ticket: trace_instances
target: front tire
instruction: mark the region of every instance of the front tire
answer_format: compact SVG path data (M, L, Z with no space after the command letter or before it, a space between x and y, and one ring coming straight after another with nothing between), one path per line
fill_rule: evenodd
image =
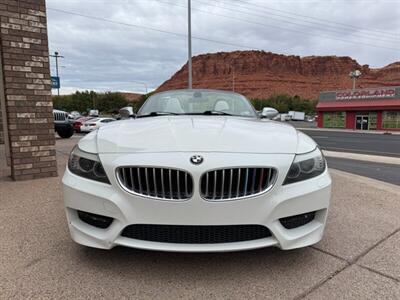
M60 137L61 138L65 139L68 138L72 137L73 133L74 135L74 131L73 127L69 127L65 128L56 130L57 133Z

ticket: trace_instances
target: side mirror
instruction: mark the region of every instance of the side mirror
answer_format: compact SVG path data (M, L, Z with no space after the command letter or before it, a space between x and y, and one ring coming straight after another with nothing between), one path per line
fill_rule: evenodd
M128 119L134 117L135 117L135 115L133 111L132 107L126 107L121 109L120 108L119 113L121 117L121 119Z
M272 119L272 118L276 117L279 113L276 109L269 107L264 107L261 113L261 117L264 118Z

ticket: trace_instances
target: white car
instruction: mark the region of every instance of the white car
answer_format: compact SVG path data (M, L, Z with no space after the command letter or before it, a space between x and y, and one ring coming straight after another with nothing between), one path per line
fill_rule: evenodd
M112 118L93 118L85 122L81 125L80 130L82 132L90 132L95 130L111 122L116 121L116 119Z
M63 179L64 200L69 228L73 240L80 244L92 247L108 249L118 245L153 250L195 252L232 251L274 246L284 249L292 249L316 244L322 237L326 222L331 193L331 180L323 155L315 142L308 136L298 131L294 127L269 120L278 112L267 108L259 116L246 98L236 93L210 90L178 90L155 94L146 101L134 119L118 122L105 126L81 139L72 152Z

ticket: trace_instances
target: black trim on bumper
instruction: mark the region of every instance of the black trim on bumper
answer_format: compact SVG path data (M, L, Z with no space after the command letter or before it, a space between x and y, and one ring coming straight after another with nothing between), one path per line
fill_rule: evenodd
M260 225L177 225L164 225L142 224L134 224L126 227L123 231L121 235L125 237L141 240L166 243L193 244L205 244L228 243L255 240L270 237L271 233L267 227Z
M98 228L105 229L109 227L113 221L113 218L82 211L77 211L79 219L84 222L90 225Z
M287 229L291 229L299 227L311 222L315 217L315 213L317 212L313 211L315 212L311 212L293 216L291 216L279 219L279 220L283 227Z

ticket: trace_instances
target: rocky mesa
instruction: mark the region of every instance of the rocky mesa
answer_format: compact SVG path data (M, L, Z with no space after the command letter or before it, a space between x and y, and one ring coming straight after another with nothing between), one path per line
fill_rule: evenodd
M309 99L316 99L321 91L352 88L352 82L348 75L350 71L357 69L363 73L357 84L358 88L400 85L400 62L395 62L381 68L371 68L367 65L361 65L355 60L349 57L327 56L309 56L305 57L284 55L261 51L237 51L233 52L222 52L211 54L204 54L193 57L193 88L207 88L237 91L251 98L264 98L276 94L296 95ZM186 64L168 80L158 87L157 91L183 88L187 88L187 64Z

